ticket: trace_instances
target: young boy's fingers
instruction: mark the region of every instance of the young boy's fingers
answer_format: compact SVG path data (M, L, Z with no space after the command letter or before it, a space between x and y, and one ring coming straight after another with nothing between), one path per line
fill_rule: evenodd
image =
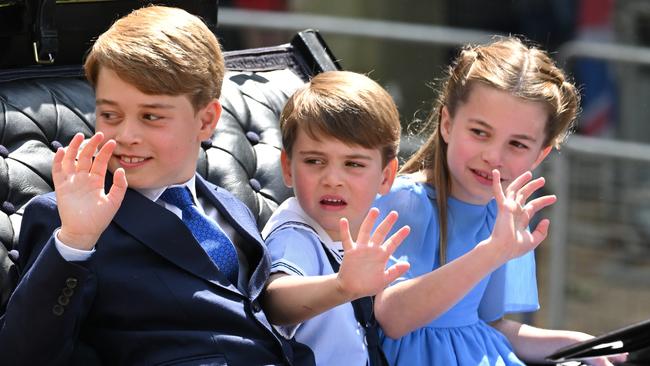
M103 145L95 157L90 168L90 173L101 176L105 176L107 169L109 161L116 146L116 142L113 140L109 140Z
M348 218L341 218L339 221L339 232L341 239L344 252L346 252L352 249L353 249L353 242L349 229L349 223L347 219Z
M402 261L396 263L387 269L384 273L384 278L386 285L391 283L404 274L408 271L410 267L410 263Z
M396 249L400 246L405 238L409 235L410 231L410 226L403 226L387 240L382 244L383 247L387 255L392 255Z
M372 234L369 244L377 245L381 245L397 220L398 219L398 215L396 211L391 211L382 221L377 227Z
M379 210L373 207L369 210L360 227L356 240L357 245L360 243L368 244L372 233L373 236L373 228L376 221L379 215Z
M75 171L76 161L77 156L79 148L84 139L84 135L78 132L72 139L69 145L64 149L65 153L61 162L61 171L65 174L71 173Z
M81 149L76 158L77 159L76 166L76 171L86 172L90 170L93 162L93 157L99 145L105 136L100 132L93 135Z

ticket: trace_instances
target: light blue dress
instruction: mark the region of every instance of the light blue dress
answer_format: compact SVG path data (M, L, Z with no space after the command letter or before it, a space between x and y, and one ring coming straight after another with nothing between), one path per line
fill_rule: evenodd
M534 254L531 252L505 264L483 280L462 299L448 311L428 324L398 339L382 336L383 348L391 365L437 365L442 366L465 365L524 365L515 355L507 339L498 331L486 323L501 318L505 313L535 311L538 307ZM395 230L406 224L412 228L410 234L397 250L394 256L410 262L410 271L396 282L425 274L439 267L438 249L439 223L434 189L427 184L416 182L408 176L401 176L396 179L390 193L377 199L374 206L379 208L383 217L392 209L400 214ZM496 216L496 202L492 201L485 206L469 204L450 197L448 201L448 261L452 261L471 250L474 246L490 235Z

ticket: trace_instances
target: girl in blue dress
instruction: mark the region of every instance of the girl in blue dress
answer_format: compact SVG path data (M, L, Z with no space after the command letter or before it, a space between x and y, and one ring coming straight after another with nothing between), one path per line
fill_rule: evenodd
M400 217L394 227L411 226L410 234L394 254L410 262L410 271L376 297L375 314L383 330L383 347L391 365L522 365L526 362L543 362L545 357L560 348L592 337L580 332L541 329L502 318L506 313L538 310L538 306L533 250L546 236L550 222L546 218L529 230L530 219L539 210L555 202L555 196L530 197L545 184L543 178L532 179L532 172L567 136L579 108L579 93L544 51L524 45L518 38L500 38L490 44L464 48L450 68L434 113L430 120L434 127L432 135L404 166L390 193L378 199L375 205L383 212L397 211ZM610 365L625 358L591 359L592 365Z

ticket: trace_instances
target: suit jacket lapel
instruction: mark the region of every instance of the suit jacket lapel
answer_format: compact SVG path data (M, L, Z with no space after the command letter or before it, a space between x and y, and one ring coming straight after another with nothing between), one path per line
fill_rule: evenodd
M155 203L132 189L128 189L125 197L120 208L116 214L113 221L128 233L160 255L185 270L218 286L231 291L239 293L236 287L229 282L218 270L209 257L196 241L189 230L176 215Z
M263 289L270 271L270 260L265 250L265 246L261 238L257 225L252 216L244 204L227 191L207 181L197 174L196 179L196 185L197 193L202 193L219 211L223 218L227 220L230 225L234 227L244 240L240 248L246 255L249 262L251 275L248 284L248 292L251 299L256 298Z

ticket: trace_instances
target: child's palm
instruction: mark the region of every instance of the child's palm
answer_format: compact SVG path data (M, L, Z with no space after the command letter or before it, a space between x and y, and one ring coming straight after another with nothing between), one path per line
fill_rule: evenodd
M66 244L79 249L91 249L97 239L109 224L120 205L125 193L127 185L124 171L120 169L115 172L113 184L108 194L104 193L105 178L108 161L115 146L115 142L110 141L105 144L93 160L93 153L103 139L103 135L95 134L79 152L79 148L83 140L83 135L77 134L66 149L59 149L54 158L52 174L62 226L58 237Z
M522 255L538 246L547 234L550 221L547 219L541 220L533 231L527 230L531 219L537 211L554 203L556 199L554 195L545 196L526 202L533 193L544 186L545 181L542 177L531 181L532 177L531 172L526 172L513 181L504 191L500 183L500 174L498 170L493 170L493 185L494 193L498 206L498 212L491 239L498 245L502 246L500 252L508 260Z
M338 279L342 290L355 298L373 295L384 289L390 283L408 270L409 264L405 262L396 263L386 270L386 265L391 255L408 234L409 230L407 226L403 227L388 239L384 240L397 219L397 212L391 212L380 224L373 233L372 228L379 214L378 209L372 208L361 225L356 243L352 240L349 230L349 222L345 219L341 219L340 230L345 253L338 275Z

